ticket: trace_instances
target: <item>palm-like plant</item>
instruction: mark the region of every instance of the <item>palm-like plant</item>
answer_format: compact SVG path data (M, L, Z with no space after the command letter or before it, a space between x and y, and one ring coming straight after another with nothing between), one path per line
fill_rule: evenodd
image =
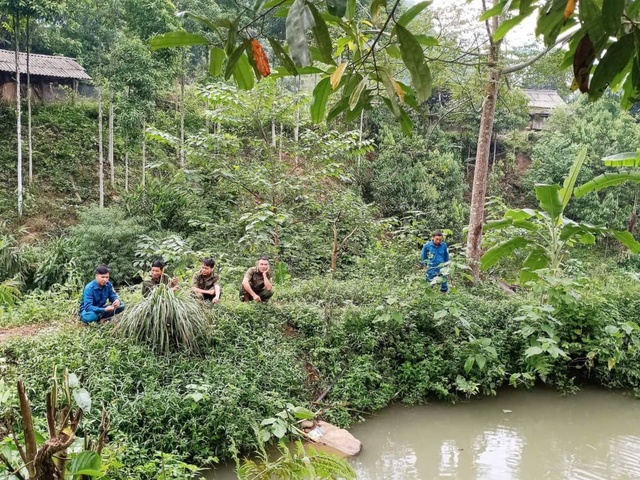
M258 460L245 459L237 468L236 472L239 479L244 480L263 480L282 479L286 480L303 479L335 479L339 478L349 480L357 478L355 472L346 460L337 456L318 451L310 447L306 449L299 439L295 444L295 449L291 449L283 442L278 444L279 455L273 460L274 456L268 456L263 444L259 445Z
M203 349L207 331L207 321L201 306L196 300L184 296L161 284L156 287L150 295L124 313L117 328L121 334L146 344L159 353L165 354L175 351L183 350L189 353L199 353Z

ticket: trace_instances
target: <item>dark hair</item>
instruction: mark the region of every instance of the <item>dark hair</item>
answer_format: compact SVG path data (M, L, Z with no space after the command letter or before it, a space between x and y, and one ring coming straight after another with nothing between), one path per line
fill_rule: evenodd
M164 269L164 264L162 260L155 260L152 265L152 268L157 268Z
M264 260L268 261L270 260L268 256L264 255L262 256L260 256L258 260Z
M105 265L98 265L95 270L95 274L100 275L104 275L109 273L110 272L109 268Z
M202 264L211 268L213 268L215 264L215 261L211 258L206 258L202 260Z
M442 231L438 230L434 231L432 235L433 237L437 236L441 236L442 238L443 234Z

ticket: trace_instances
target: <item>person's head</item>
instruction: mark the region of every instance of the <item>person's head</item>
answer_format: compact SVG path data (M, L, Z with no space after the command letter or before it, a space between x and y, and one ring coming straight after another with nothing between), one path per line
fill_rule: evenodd
M99 286L103 287L108 283L109 279L109 275L110 269L105 265L98 265L95 270L95 279Z
M259 272L264 272L268 270L270 265L269 257L265 256L261 256L258 260L257 263L257 267Z
M153 262L151 269L151 274L152 278L157 280L157 279L161 278L162 275L164 271L164 264L161 260L157 260Z
M201 272L204 276L208 276L212 274L215 263L213 259L209 258L207 258L202 260Z
M433 232L432 236L432 240L434 244L434 245L439 246L443 239L443 233L439 230L437 230Z

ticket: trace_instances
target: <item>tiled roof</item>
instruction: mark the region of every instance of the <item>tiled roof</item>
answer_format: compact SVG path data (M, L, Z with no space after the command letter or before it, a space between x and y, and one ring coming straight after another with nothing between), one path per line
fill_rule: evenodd
M548 113L555 108L561 106L566 105L564 101L555 90L545 90L523 89L523 91L529 100L528 104L531 109L543 113Z
M82 66L80 66L76 60L68 57L31 54L29 59L30 73L34 75L72 79L85 80L91 79ZM0 71L9 72L15 72L15 54L13 51L0 49ZM20 69L21 73L26 73L26 53L20 53L19 56Z

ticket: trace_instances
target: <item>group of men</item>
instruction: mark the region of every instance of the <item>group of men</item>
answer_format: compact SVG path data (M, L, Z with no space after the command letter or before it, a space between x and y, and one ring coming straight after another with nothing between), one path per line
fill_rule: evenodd
M99 322L108 320L125 309L125 304L120 300L109 279L109 267L100 264L95 271L95 279L85 286L79 311L79 319L85 323ZM245 274L241 284L239 293L241 301L267 302L273 296L273 285L271 281L270 262L268 257L264 256L258 259L256 266L249 268ZM214 271L215 263L212 258L202 260L201 270L192 277L191 289L195 296L204 301L219 303L222 293L219 275ZM164 272L164 265L162 261L158 260L152 264L150 275L142 282L142 296L148 296L158 285L163 284L175 291L179 288L178 278L172 278Z
M79 313L80 320L85 323L90 323L107 320L125 309L125 304L120 300L109 279L109 270L107 266L101 265L95 269L95 279L85 286ZM446 293L448 289L447 275L442 274L441 268L449 262L449 252L441 231L435 231L430 241L423 246L421 254L421 264L426 267L426 281L433 285L440 283L441 292ZM257 261L256 266L249 268L245 274L240 287L240 301L267 302L273 294L273 285L271 281L270 262L268 257L264 256ZM204 301L209 301L215 304L219 303L222 293L219 276L214 270L214 259L203 259L200 271L193 276L191 290L199 298ZM179 289L178 278L172 278L164 272L164 264L159 260L153 263L150 274L142 283L142 296L148 296L158 285L163 284L174 290Z

